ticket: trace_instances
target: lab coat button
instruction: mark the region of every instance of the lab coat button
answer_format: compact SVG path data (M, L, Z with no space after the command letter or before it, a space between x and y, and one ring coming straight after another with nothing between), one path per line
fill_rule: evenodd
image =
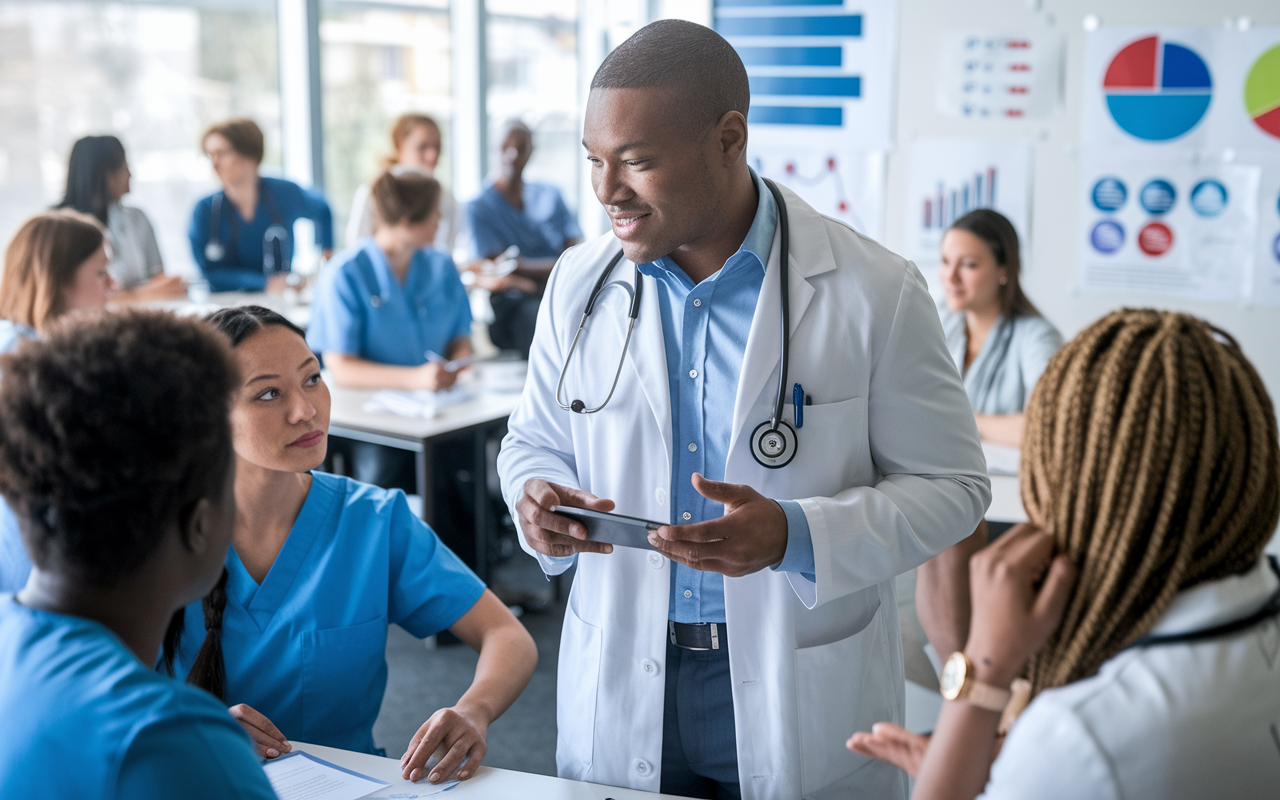
M655 499L658 505L665 505L666 498L667 494L665 489L660 487L655 489Z
M642 776L648 775L652 768L648 762L642 759L636 759L633 766L636 773Z
M650 553L648 557L649 562L654 569L659 569L663 566L664 558L657 553Z
M649 659L644 659L641 663L642 668L648 675L655 675L658 671L657 663Z

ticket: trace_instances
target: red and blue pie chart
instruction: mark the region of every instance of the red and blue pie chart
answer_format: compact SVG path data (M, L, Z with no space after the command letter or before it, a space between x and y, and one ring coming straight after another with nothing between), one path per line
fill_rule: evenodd
M1109 112L1119 127L1136 138L1154 142L1168 141L1184 135L1196 126L1208 110L1212 95L1212 79L1205 61L1191 48L1153 36L1131 41L1113 57L1105 73L1103 86Z

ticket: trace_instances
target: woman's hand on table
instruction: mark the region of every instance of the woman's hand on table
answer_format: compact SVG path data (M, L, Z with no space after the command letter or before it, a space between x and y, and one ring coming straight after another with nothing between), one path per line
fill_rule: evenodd
M416 783L426 776L431 784L453 779L464 780L474 775L487 751L486 737L488 724L477 716L453 707L438 710L417 730L401 760L402 778ZM429 759L438 751L443 753L438 763L428 767Z
M888 721L874 724L871 732L855 732L845 745L851 751L897 766L914 779L917 775L929 743L930 736L913 733Z
M254 744L255 748L262 757L272 759L291 751L291 744L273 723L262 714L246 704L238 704L227 709L231 715L247 733Z
M458 372L452 372L446 369L441 363L429 362L416 368L415 380L416 388L432 391L437 391L449 388L455 384L458 378Z

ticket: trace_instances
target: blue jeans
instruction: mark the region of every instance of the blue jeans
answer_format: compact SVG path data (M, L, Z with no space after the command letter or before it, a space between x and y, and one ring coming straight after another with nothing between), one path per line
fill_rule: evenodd
M686 650L667 643L662 757L660 789L662 793L717 800L736 800L741 797L736 751L736 741L728 649L702 651Z

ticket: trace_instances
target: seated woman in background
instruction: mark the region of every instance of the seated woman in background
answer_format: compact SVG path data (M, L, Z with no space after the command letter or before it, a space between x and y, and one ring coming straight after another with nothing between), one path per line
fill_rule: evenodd
M442 137L440 127L433 118L425 114L412 112L400 115L393 124L390 133L393 155L383 160L382 169L398 175L415 171L427 177L433 177L442 151ZM352 246L359 240L372 235L376 227L375 213L370 200L370 185L362 184L356 191L352 201L346 235L347 246ZM440 220L432 246L447 254L453 255L459 226L459 212L458 205L452 194L442 186L440 200Z
M939 277L946 293L945 308L940 310L946 341L962 375L975 415L982 440L1016 448L1021 442L1024 406L1050 358L1063 342L1060 334L1034 307L1020 287L1020 249L1016 231L1007 218L992 209L979 209L960 216L943 237Z
M10 352L25 340L37 339L49 324L63 315L75 311L105 307L111 296L112 280L108 270L108 255L102 226L93 218L75 211L50 211L35 216L25 222L14 236L6 250L3 270L0 274L0 354ZM21 542L16 520L0 499L0 592L15 592L25 584L31 565Z
M487 728L527 686L538 657L532 638L501 601L411 511L404 494L313 471L325 458L331 397L300 329L268 309L251 306L220 311L209 318L230 340L243 382L233 400L231 418L236 459L235 490L237 513L223 578L203 603L193 603L166 640L165 661L190 681L224 700L267 758L289 751L288 737L359 752L378 753L372 734L387 683L387 626L393 622L421 639L447 629L480 652L473 683L454 707L435 711L412 738L401 759L406 780L426 778L425 763L438 748L447 752L429 775L430 782L473 776L485 755Z
M522 175L533 152L532 132L523 122L511 121L504 127L501 138L500 172L490 185L465 207L469 257L478 260L496 259L513 245L520 250L514 273L498 277L477 274L476 285L489 291L494 320L489 329L490 340L501 349L518 351L527 358L535 327L541 295L551 270L563 251L582 241L582 232L558 190L550 184L525 181Z
M1271 798L1280 784L1275 727L1280 716L1276 634L1280 603L1280 578L1263 553L1280 517L1280 448L1274 407L1256 371L1230 336L1187 314L1124 309L1090 326L1054 356L1027 407L1022 476L1023 497L1033 526L1020 526L973 559L973 626L963 653L952 654L942 683L961 699L946 701L931 742L883 724L850 740L851 748L919 771L915 799L948 798L1161 798ZM1021 674L1029 678L1034 699L1013 725L997 756L997 727L1010 683Z
M212 291L283 291L291 279L294 223L304 217L315 222L315 240L326 260L333 250L333 228L330 207L320 191L304 188L288 180L261 176L258 171L266 150L262 130L250 119L234 119L208 127L201 141L204 149L223 188L199 201L193 212L188 234L194 258Z
M0 595L0 772L5 798L276 798L244 734L215 699L152 670L168 624L178 610L210 589L219 576L235 519L228 406L237 379L225 342L203 323L157 312L127 312L66 321L0 362L7 376L0 388L0 491L20 516L24 540L36 566L19 595Z
M116 136L86 136L74 143L69 161L65 195L58 208L72 209L94 217L105 226L111 258L108 268L118 288L113 297L114 302L142 302L186 297L186 286L180 277L165 274L162 259L151 223L141 209L123 205L122 198L129 193L131 176L123 146Z

